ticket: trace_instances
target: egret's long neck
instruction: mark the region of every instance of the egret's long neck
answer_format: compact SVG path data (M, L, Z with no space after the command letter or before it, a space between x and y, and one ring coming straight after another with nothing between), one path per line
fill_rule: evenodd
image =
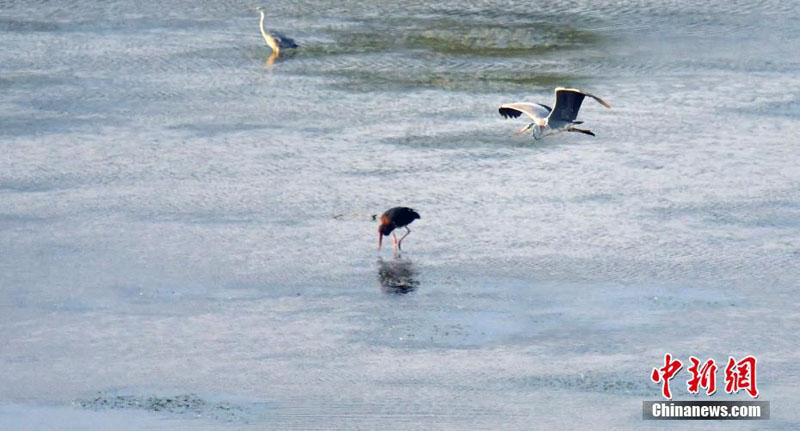
M265 15L263 11L259 11L260 13L260 28L262 35L265 40L266 44L272 49L276 55L279 51L279 47L274 38L270 34L266 32L264 25Z

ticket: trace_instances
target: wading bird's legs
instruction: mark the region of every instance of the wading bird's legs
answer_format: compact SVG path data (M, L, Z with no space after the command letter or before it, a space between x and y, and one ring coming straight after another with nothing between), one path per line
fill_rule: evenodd
M392 234L393 240L393 249L395 249L399 248L398 241L395 233L393 230Z
M401 249L401 244L404 238L405 239L411 232L410 230L406 225L405 229L407 230L406 234L401 237L397 245L397 249Z

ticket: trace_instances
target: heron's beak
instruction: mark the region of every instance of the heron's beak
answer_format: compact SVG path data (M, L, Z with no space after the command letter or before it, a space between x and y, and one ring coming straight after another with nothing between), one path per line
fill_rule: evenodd
M383 236L379 229L378 234L379 240L378 245L378 249L381 249L382 245L382 238Z
M533 127L533 123L531 123L519 130L514 133L516 135L522 135Z

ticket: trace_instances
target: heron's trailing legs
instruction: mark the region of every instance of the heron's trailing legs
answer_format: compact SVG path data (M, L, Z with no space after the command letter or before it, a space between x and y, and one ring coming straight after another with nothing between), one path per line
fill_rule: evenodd
M586 134L592 136L596 136L593 132L587 129L583 129L571 126L566 129L567 131L572 132L578 132Z

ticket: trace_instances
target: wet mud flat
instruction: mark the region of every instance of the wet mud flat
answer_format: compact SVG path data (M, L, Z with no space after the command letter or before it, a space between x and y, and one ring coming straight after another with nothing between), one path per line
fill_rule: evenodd
M241 1L160 3L150 1L105 3L76 0L57 5L38 1L0 4L0 306L0 427L18 430L273 429L658 429L640 421L641 401L659 396L648 375L667 350L679 357L759 356L761 399L772 401L773 417L763 429L795 430L798 368L796 288L800 273L800 180L794 139L800 132L798 68L798 6L790 2L566 2L544 5L485 1L387 2L310 1L270 4L266 25L297 40L301 48L270 63L253 5ZM555 86L583 88L610 101L612 110L585 103L579 116L598 136L557 136L540 141L510 135L525 123L500 118L496 107L512 100L551 103ZM421 212L399 255L375 249L376 215L398 204ZM749 429L745 423L708 424L708 429Z

